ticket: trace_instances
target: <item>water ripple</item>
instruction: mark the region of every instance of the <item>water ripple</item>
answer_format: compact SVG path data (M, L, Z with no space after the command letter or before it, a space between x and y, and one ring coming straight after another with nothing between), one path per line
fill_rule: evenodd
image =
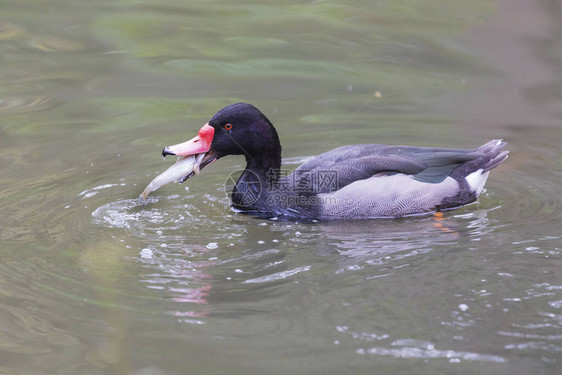
M274 281L283 280L287 279L287 278L299 273L309 271L311 267L309 266L306 266L271 274L269 275L245 280L243 283L261 283Z
M0 99L0 114L9 114L13 113L22 112L38 111L45 110L53 108L56 104L52 98L41 96L28 96L26 97L5 97Z
M391 344L402 347L398 348L387 348L381 347L363 348L357 349L357 353L361 355L371 355L392 356L396 358L438 359L447 359L451 362L460 362L460 360L479 361L495 362L502 363L507 361L503 357L478 353L449 350L443 350L435 349L432 344L422 347L402 346L404 345L397 342Z
M148 232L158 235L157 231L180 231L189 228L194 231L199 227L209 227L218 226L223 217L202 214L205 209L208 213L208 208L217 204L222 207L226 202L219 202L211 196L197 199L195 204L192 196L169 195L171 196L154 196L144 200L139 198L127 199L121 199L107 203L95 209L92 213L94 223L111 228L119 228L128 230L139 236L146 236ZM80 197L87 198L97 194L97 187L80 193ZM229 237L228 230L223 235L216 238ZM112 187L116 184L109 184L105 187ZM222 208L227 209L228 204Z

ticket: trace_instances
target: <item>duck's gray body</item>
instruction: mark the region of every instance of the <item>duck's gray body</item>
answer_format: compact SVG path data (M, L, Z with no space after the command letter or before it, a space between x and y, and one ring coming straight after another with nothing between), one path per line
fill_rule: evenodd
M500 140L493 140L474 150L379 145L371 144L344 146L317 156L302 165L286 178L285 184L289 185L292 192L301 197L299 204L292 207L285 207L284 213L326 219L371 218L400 217L428 213L461 206L474 202L482 191L490 170L506 159L508 153L502 150L506 143Z

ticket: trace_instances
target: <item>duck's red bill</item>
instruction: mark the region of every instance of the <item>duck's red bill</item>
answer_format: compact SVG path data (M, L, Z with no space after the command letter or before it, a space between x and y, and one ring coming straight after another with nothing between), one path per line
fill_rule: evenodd
M210 149L211 145L214 135L215 129L211 126L209 124L205 124L199 131L197 136L183 143L178 144L171 146L165 147L161 154L164 156L169 155L186 156L198 154L203 153L207 153Z
M211 148L211 144L214 137L215 129L207 123L199 131L197 136L185 142L171 146L165 147L162 152L162 156L171 155L182 156L187 157L193 155L206 154L195 172L188 174L178 181L183 182L187 179L195 174L198 174L199 170L213 163L218 158Z
M162 155L174 155L179 156L176 162L165 171L156 177L150 182L140 196L145 199L151 192L156 190L160 187L174 181L183 182L194 175L199 174L199 171L217 159L215 152L211 149L211 145L214 135L214 128L206 123L199 131L197 136L187 142L163 148Z

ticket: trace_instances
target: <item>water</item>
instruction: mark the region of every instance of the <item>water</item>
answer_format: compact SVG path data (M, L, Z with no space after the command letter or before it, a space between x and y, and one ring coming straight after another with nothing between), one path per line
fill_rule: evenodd
M562 345L562 300L560 210L562 94L561 9L559 2L540 1L456 2L291 2L249 3L217 2L59 2L55 4L21 1L1 2L0 63L0 219L0 374L122 374L451 373L559 374ZM304 223L254 218L231 211L224 187L230 173L244 166L242 158L224 158L184 184L163 186L142 206L136 198L149 181L173 163L158 156L163 146L189 139L220 107L238 101L250 101L270 117L280 133L287 168L293 168L310 156L341 145L366 142L473 148L492 138L505 138L511 157L491 174L480 203L447 213L443 219L415 218L401 220Z

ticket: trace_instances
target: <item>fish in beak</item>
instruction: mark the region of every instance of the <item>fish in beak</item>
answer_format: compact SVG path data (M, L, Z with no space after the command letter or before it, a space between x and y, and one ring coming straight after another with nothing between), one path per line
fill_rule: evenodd
M189 178L196 174L199 174L200 170L209 165L216 160L216 155L211 149L211 145L214 135L215 129L206 123L199 131L197 136L185 142L171 146L165 147L162 152L162 156L173 155L179 156L176 163L152 180L147 186L140 196L145 199L152 192L162 186L175 181L182 183Z

